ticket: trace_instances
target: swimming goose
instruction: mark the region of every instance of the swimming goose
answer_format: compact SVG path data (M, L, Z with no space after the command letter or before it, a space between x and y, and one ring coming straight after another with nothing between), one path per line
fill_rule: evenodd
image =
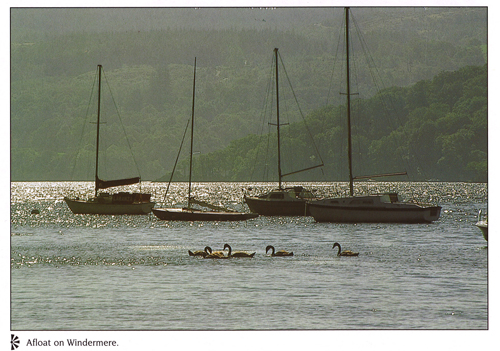
M232 250L229 244L225 244L224 247L224 251L227 247L228 251L228 257L246 257L250 258L254 257L255 253L256 252L250 253L239 251L232 253Z
M193 252L189 250L188 251L189 256L201 256L205 257L207 255L212 253L212 249L209 247L207 245L203 251L201 250L195 251Z
M289 252L284 250L279 250L276 252L275 253L275 249L272 245L268 245L266 248L266 255L269 250L272 250L271 256L293 256L293 252Z
M349 251L351 250L346 250L341 252L341 248L340 244L336 242L333 246L332 249L333 249L336 247L338 247L338 251L337 256L358 256L359 254L360 253Z
M203 256L204 258L217 259L225 259L229 258L229 255L225 257L223 251L218 251L212 252L212 250L210 247L206 247L204 252L208 253L204 256Z

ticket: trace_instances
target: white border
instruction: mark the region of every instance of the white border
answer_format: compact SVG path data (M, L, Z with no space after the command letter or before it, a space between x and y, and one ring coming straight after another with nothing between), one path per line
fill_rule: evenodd
M498 257L495 246L498 235L494 229L489 242L489 331L337 331L229 332L186 331L146 332L142 331L70 332L47 331L25 332L12 332L23 339L32 338L62 340L69 338L96 340L115 339L120 347L105 348L109 350L200 350L218 350L226 348L244 350L311 350L323 348L329 349L370 350L491 350L494 343L494 334L498 345L499 318ZM287 1L199 0L145 1L141 2L128 0L48 1L21 0L4 2L1 6L2 46L4 50L1 61L2 97L3 116L0 121L0 140L1 146L0 161L2 165L0 194L2 202L0 217L2 240L1 250L2 264L1 268L3 284L1 290L4 305L0 319L0 340L5 350L10 336L10 175L6 165L10 165L10 113L9 109L10 87L10 7L248 7L295 6L299 7L330 6L488 6L489 60L489 132L490 136L489 155L489 226L496 229L496 218L491 215L497 212L495 199L499 199L497 180L497 163L493 156L498 148L493 133L499 129L498 125L500 116L495 102L499 100L497 55L498 41L498 1L440 1L315 1L301 0ZM43 347L43 350L52 349L66 350L61 347ZM26 350L24 345L17 350Z

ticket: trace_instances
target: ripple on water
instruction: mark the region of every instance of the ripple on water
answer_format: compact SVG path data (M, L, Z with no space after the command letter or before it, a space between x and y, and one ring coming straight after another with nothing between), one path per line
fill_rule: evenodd
M376 192L399 190L406 199L412 197L412 188L418 201L435 201L443 206L441 220L429 225L355 224L316 223L309 217L261 217L249 221L230 223L191 223L158 221L155 216L107 216L73 215L61 198L69 194L91 195L94 187L91 182L12 183L11 216L11 322L13 329L99 329L108 330L131 329L155 330L312 329L443 329L488 329L488 245L475 225L478 209L487 209L487 185L458 183L358 183L359 189ZM272 183L195 183L195 192L203 197L239 210L248 210L242 202L243 192L260 193L277 186ZM187 250L200 250L207 246L221 250L225 242L235 250L256 251L254 259L208 260L188 255ZM316 188L318 195L334 196L346 191L347 183L310 183L302 185ZM187 187L186 183L175 183L167 197L169 203L181 205L185 199ZM141 189L152 193L154 198L162 200L166 183L144 183ZM295 252L293 257L281 258L271 257L264 252L267 245ZM359 252L359 257L337 257L332 245L337 240L343 248ZM26 290L26 281L37 288ZM30 214L34 207L40 211L39 215Z

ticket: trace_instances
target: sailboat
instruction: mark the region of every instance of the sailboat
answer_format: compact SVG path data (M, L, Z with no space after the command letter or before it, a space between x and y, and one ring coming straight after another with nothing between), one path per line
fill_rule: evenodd
M75 214L95 214L118 215L141 215L150 213L155 204L150 199L152 194L120 192L113 194L98 191L104 189L114 187L135 184L140 182L140 177L114 180L104 180L99 178L98 168L99 164L99 143L101 98L101 79L102 65L98 65L98 84L96 145L95 178L95 190L94 197L84 200L78 198L73 198L63 197L71 211Z
M482 218L482 212L483 211L479 210L478 217L478 222L475 224L481 231L485 240L488 241L488 222L487 217Z
M307 201L313 201L315 197L312 192L300 186L285 188L282 184L285 176L324 166L323 163L297 171L284 174L282 173L281 164L280 116L279 103L279 89L278 66L278 48L274 49L275 62L276 96L276 116L277 138L277 149L278 184L278 188L262 195L258 196L244 196L244 200L252 212L269 216L275 215L288 216L303 216L308 215L306 204Z
M349 8L345 8L345 33L346 55L346 81L347 89L346 93L347 101L347 113L349 180L350 196L346 197L332 198L323 199L312 202L308 202L307 207L314 219L318 222L340 222L359 223L363 222L380 223L427 223L435 221L439 219L441 210L440 206L403 202L402 198L396 193L377 194L364 196L354 196L353 191L353 183L355 179L371 178L379 176L406 175L406 172L371 176L353 177L352 166L352 159L350 101L351 94L350 89L349 44Z
M224 208L194 199L191 195L192 175L193 151L194 120L196 69L196 59L195 57L194 66L193 91L191 123L191 134L190 157L189 177L188 196L188 202L187 207L179 208L153 208L152 210L155 216L161 220L188 221L239 221L246 220L258 217L258 214L254 213L243 213ZM192 208L193 203L205 207L212 209L210 211L200 210Z

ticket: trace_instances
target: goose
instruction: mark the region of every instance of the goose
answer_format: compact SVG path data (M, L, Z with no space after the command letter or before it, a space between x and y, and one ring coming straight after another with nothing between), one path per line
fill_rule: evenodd
M336 247L338 247L338 251L337 256L358 256L359 254L360 253L349 251L351 250L346 250L341 252L341 248L340 244L336 242L335 244L334 242L332 249L333 249Z
M205 257L207 255L212 253L212 249L210 247L206 246L204 250L198 250L193 252L190 250L188 250L189 257L190 256L201 256Z
M256 252L250 253L239 251L232 253L232 250L229 244L225 244L224 247L224 251L227 247L228 251L228 257L246 257L250 258L254 257L255 253Z
M223 251L218 251L212 252L212 250L211 248L207 246L205 249L206 255L202 257L205 257L203 258L218 259L226 259L230 257L229 255L225 257Z
M268 245L266 248L266 253L270 250L272 250L271 256L293 256L293 252L289 252L284 250L279 250L276 252L275 253L275 249L272 245Z

